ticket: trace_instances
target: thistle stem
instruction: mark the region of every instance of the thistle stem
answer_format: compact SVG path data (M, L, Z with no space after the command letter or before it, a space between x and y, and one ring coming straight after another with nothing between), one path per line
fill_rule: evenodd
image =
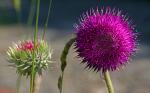
M38 37L37 39L38 31L38 22L39 16L40 4L40 0L37 0L37 4L36 17L36 24L34 34L34 43L33 56L32 54L33 58L32 56L33 63L32 61L32 66L31 71L32 69L31 75L30 88L30 93L34 93L34 89L35 91L34 87L35 89L34 85L36 73L35 70L35 64L36 58L35 60L36 55L35 51L37 43L37 41Z
M52 0L50 0L49 5L48 13L44 27L44 31L42 37L42 39L44 39L46 31L48 24L50 14L51 10Z
M103 73L104 75L104 77L108 91L108 93L116 93L114 91L114 87L113 87L111 79L108 71L107 71Z
M27 25L30 26L32 25L34 16L35 10L34 12L35 8L35 5L34 4L36 0L32 0L31 2L29 15L28 18Z
M30 93L35 93L35 76L34 74L34 78L32 82L32 75L30 78L30 89ZM33 85L31 85L32 84L33 82ZM31 87L32 87L32 88L31 89Z

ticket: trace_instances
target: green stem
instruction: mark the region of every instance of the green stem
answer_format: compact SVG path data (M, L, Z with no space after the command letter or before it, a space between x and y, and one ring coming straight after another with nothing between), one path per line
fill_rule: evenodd
M42 39L44 39L46 30L48 25L49 18L51 10L52 0L50 0L49 5L48 13L44 27L44 31L42 37Z
M32 76L30 77L30 93L35 93L35 74L34 74L34 79L32 78ZM31 85L33 83L33 85ZM31 86L32 86L32 89ZM33 81L32 80L33 80Z
M69 50L71 46L75 41L76 38L73 38L71 39L67 42L61 55L61 59L60 57L61 63L61 72L62 72L58 80L58 86L60 93L62 93L63 80L64 72L65 69L67 65L67 61L66 60Z
M104 77L108 91L108 93L115 93L114 90L114 89L110 76L108 71L104 72Z
M34 15L35 11L34 13L35 8L35 4L34 4L36 0L32 0L31 2L29 15L28 18L27 25L30 26L31 26L33 22Z
M20 89L21 77L21 75L19 75L17 79L17 84L16 85L17 89L17 93L19 93Z
M35 51L37 43L37 38L38 40L37 34L38 36L38 22L39 18L40 4L40 0L37 0L37 5L36 18L36 24L34 34L34 47L32 61L33 59L32 66L32 71L31 75L30 88L30 93L33 93L34 91L34 83L36 74L35 69L35 64L36 58L35 60L36 55Z

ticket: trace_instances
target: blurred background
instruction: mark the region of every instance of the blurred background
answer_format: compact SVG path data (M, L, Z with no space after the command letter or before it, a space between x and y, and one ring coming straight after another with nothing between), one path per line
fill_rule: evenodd
M129 64L124 68L119 71L111 72L113 83L115 87L116 93L150 93L150 41L149 43L150 37L150 0L53 0L52 5L50 17L48 27L46 34L46 38L50 45L54 49L53 59L54 63L48 70L44 72L40 89L40 93L59 93L57 86L57 80L59 76L60 72L60 62L59 58L64 45L73 35L74 31L73 24L77 22L81 14L86 11L92 8L107 6L115 7L121 9L124 13L128 13L131 18L136 26L136 29L139 34L138 40L139 46L137 53L132 59L130 64ZM28 0L0 0L0 60L0 93L15 93L16 84L17 76L14 68L8 66L9 64L7 61L6 51L11 44L20 40L32 38L35 22L35 10L34 5L35 7L34 1ZM68 63L67 68L65 73L63 91L65 93L106 93L105 84L101 75L97 73L90 71L84 69L85 66L80 64L80 60L76 59L76 54L72 48L68 56ZM41 35L48 11L49 0L41 0L40 14L39 21L39 36ZM25 78L22 78L21 85L21 93L29 93L29 80ZM33 19L33 23L31 20L29 19Z

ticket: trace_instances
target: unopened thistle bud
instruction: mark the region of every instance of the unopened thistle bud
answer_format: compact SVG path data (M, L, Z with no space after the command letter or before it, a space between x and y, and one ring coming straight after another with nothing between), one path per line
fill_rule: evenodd
M9 47L9 48L7 52L7 53L9 57L9 59L8 59L11 64L12 62L12 65L16 67L17 71L17 73L24 76L28 76L31 75L32 64L33 60L33 51L35 51L35 70L38 74L42 74L42 70L44 70L48 68L48 65L51 61L52 50L44 40L40 40L38 41L36 46L34 48L34 42L32 40L29 40L25 41L21 41L13 45L13 47Z

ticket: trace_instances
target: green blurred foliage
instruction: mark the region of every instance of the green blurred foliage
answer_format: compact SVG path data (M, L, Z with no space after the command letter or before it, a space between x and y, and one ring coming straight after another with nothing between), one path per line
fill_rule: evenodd
M10 14L9 14L7 9L0 8L0 13L1 11L0 18L0 25L2 25L11 24L15 22L16 24L17 20L16 15L11 15L10 17Z
M20 12L21 10L21 0L13 0L13 4L14 8L16 11L16 12Z

